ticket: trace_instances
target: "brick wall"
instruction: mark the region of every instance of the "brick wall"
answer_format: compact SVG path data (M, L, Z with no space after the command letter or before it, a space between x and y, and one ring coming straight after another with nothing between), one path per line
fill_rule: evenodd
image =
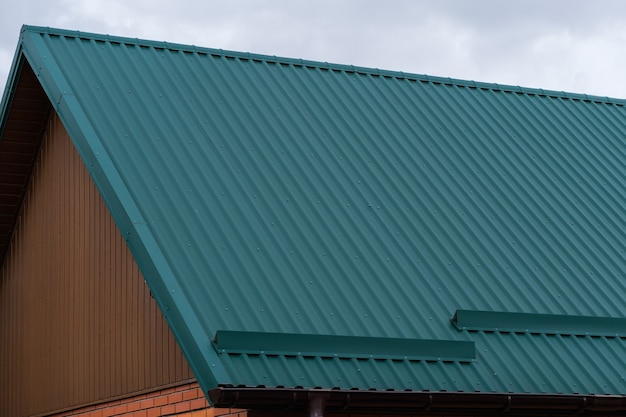
M174 387L160 390L123 399L116 400L86 407L54 415L53 417L156 417L162 416L183 417L246 417L248 413L244 410L226 409L219 409L211 408L197 383L189 383Z

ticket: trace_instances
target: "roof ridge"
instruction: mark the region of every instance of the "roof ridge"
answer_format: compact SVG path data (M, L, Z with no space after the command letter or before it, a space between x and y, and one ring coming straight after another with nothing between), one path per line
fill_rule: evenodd
M473 88L501 92L523 94L527 95L607 104L626 105L626 100L607 96L599 96L553 90L548 90L510 85L459 79L375 68L333 63L311 60L228 50L185 44L109 35L39 26L24 25L21 32L28 31L55 36L62 36L89 39L100 41L117 43L202 54L212 55L247 60L260 61L304 67L318 68L322 70L328 70L406 80L448 85L464 88Z

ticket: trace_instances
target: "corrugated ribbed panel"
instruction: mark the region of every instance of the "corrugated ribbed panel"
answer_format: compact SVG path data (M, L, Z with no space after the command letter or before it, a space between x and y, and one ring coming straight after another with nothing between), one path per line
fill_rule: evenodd
M216 383L230 384L482 391L625 393L626 363L623 338L458 331L449 320L457 309L601 317L624 317L626 226L626 112L623 101L451 80L67 32L27 29L24 35L25 52L74 139L137 258L196 373L206 389ZM375 360L263 355L218 355L208 343L218 330L476 341L477 358L473 363ZM211 365L216 365L213 376L201 375Z

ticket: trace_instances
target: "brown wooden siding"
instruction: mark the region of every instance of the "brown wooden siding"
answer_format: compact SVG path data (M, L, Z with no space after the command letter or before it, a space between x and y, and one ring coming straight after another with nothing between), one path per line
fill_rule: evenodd
M193 375L149 291L135 262L58 117L53 114L43 139L39 155L0 277L0 416L26 416L42 414L123 396L192 379Z

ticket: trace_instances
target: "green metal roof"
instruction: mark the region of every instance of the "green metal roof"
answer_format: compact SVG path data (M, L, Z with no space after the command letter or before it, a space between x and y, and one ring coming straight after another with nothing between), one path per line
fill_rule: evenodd
M18 52L33 68L92 175L204 390L220 385L394 390L584 394L626 394L625 236L626 220L626 101L471 82L36 27L24 27ZM2 108L5 113L11 95L6 92Z

